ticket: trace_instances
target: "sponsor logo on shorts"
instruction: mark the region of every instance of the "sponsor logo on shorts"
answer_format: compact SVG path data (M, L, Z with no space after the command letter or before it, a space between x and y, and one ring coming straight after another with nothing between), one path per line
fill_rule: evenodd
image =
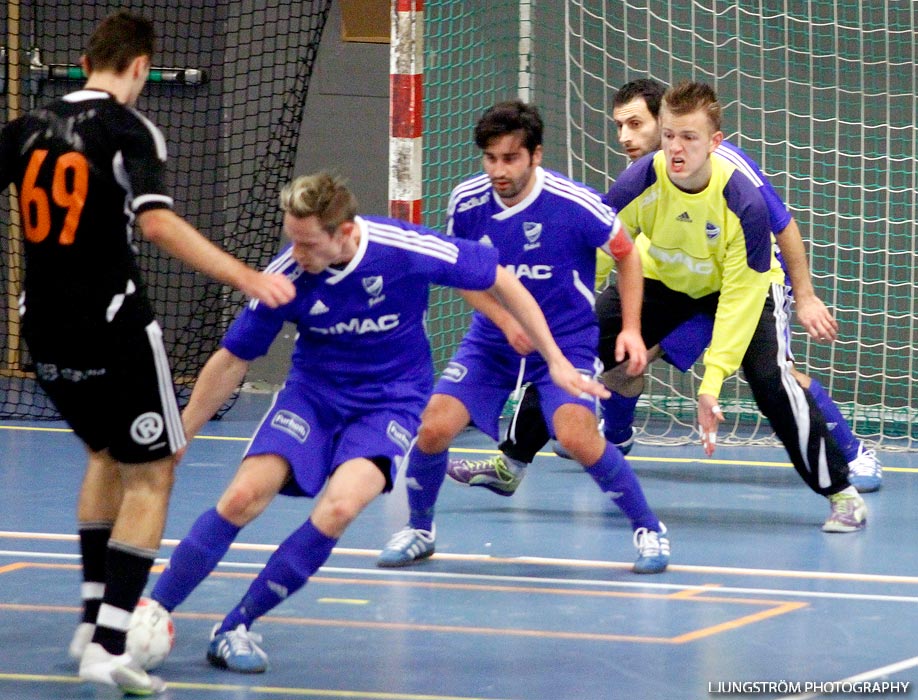
M135 443L142 445L149 445L157 441L163 433L164 427L164 422L163 418L159 413L153 412L147 412L137 417L133 422L130 429L130 434Z
M273 416L271 422L271 427L286 433L294 438L301 443L305 442L310 432L310 425L299 416L287 410L279 410Z
M401 426L395 421L393 420L389 422L387 429L387 437L394 443L403 449L407 451L410 445L412 437L408 430Z
M459 383L468 374L468 369L464 366L454 361L450 361L447 366L443 371L442 378L448 381Z
M62 379L69 382L76 383L96 377L104 376L107 373L105 368L74 369L70 368L59 368L57 365L48 363L36 363L36 373L41 380L50 382Z

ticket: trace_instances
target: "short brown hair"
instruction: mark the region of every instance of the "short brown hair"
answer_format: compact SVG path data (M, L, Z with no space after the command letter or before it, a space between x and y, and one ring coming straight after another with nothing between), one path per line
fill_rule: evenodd
M280 196L280 205L283 211L300 219L315 215L325 231L331 234L344 222L353 220L357 213L357 198L349 191L343 178L334 176L326 172L320 172L315 174L298 177L282 189Z
M127 70L134 59L140 56L152 57L155 49L155 34L153 26L149 20L125 11L119 11L109 16L99 25L90 38L85 54L89 71L111 71L119 74Z
M683 81L668 89L663 96L663 108L675 115L681 116L698 111L704 111L715 131L721 131L722 110L715 91L705 83L693 81Z

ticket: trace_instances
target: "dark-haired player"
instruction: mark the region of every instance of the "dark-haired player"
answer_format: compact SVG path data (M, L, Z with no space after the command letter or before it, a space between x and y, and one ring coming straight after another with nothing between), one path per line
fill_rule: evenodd
M135 223L145 238L198 270L274 307L293 297L293 286L284 276L259 274L215 246L171 210L173 202L164 185L166 147L161 131L133 108L148 76L154 47L154 29L148 20L120 11L103 21L92 35L81 63L88 78L85 87L8 124L0 138L0 191L13 182L18 193L25 244L25 281L20 306L23 334L35 365L38 382L87 448L88 461L77 507L83 570L84 615L70 646L70 654L80 659L80 677L137 694L152 694L164 688L161 680L144 672L125 650L126 630L160 544L177 455L186 446L162 337L136 264L131 235Z

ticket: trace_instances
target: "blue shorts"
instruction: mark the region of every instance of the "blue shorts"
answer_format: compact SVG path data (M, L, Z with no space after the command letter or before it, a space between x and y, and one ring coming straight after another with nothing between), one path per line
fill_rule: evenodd
M319 493L334 470L343 463L354 458L367 458L378 465L386 479L385 491L391 491L398 470L412 445L420 423L420 415L426 403L426 395L410 387L393 384L378 387L379 402L366 401L366 396L348 397L337 387L319 377L313 377L308 381L288 381L275 397L251 441L245 456L275 454L285 459L290 466L294 478L280 491L286 495L314 497Z
M522 383L531 383L537 387L541 409L550 433L554 435L551 418L560 406L572 403L583 405L592 412L597 411L596 398L586 395L576 398L553 384L545 361L535 353L522 358L511 350L498 348L465 336L456 353L443 372L434 389L434 393L452 396L462 402L468 411L475 426L495 440L499 440L499 419L507 398L518 386L521 362L525 362ZM602 366L596 354L595 342L562 346L563 355L583 374L592 378L601 373Z
M711 341L714 320L711 316L704 314L698 314L683 322L666 336L660 343L663 353L663 358L682 372L686 372L699 360ZM790 287L785 287L784 310L789 318L791 313L792 295ZM790 325L786 324L784 328L788 359L793 360L793 356L790 350Z
M698 314L683 322L660 341L660 345L663 352L663 358L682 372L687 372L701 356L710 343L712 335L714 318L705 314Z

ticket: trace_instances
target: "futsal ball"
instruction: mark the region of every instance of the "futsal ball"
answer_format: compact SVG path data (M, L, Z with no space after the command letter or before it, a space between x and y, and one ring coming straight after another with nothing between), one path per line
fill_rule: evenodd
M138 602L132 615L126 641L127 652L146 670L155 669L163 663L173 648L175 641L175 627L170 613L157 602L149 598L143 597Z

